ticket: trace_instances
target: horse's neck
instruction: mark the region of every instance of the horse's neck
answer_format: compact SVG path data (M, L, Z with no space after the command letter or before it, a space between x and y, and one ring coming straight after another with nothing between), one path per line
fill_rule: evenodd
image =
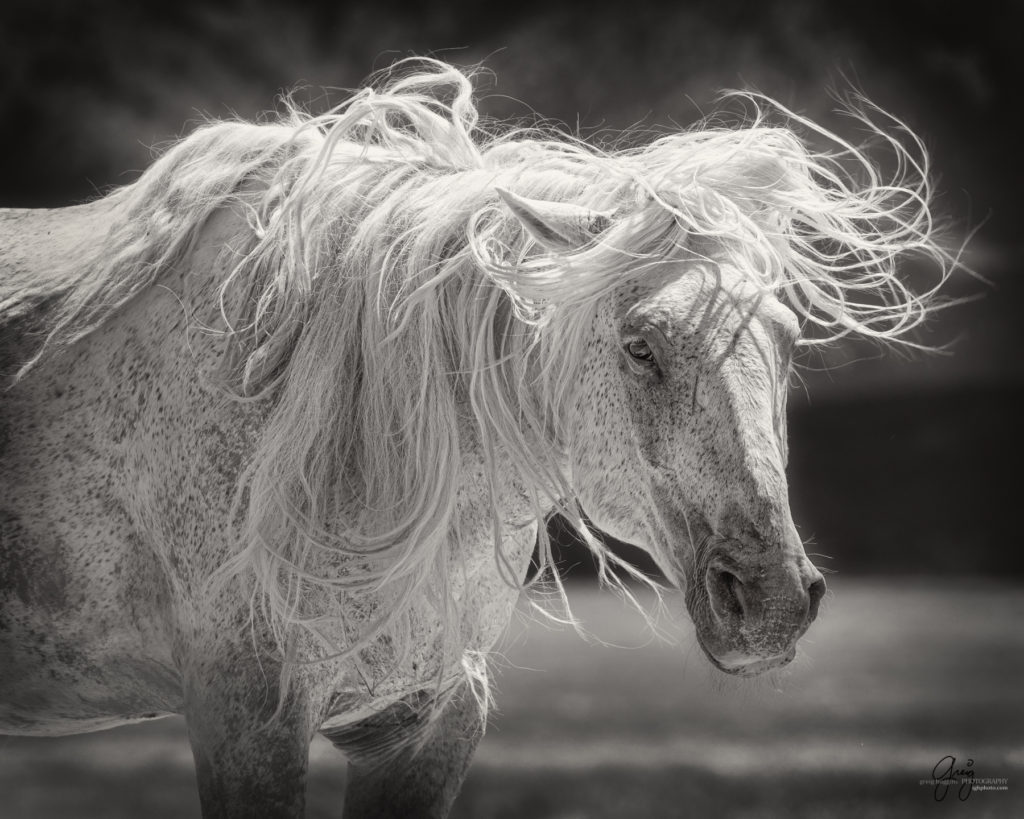
M111 196L88 204L56 209L0 209L0 322L22 316L39 304L66 291L79 275L83 258L94 258L101 252L109 229L116 219L121 202L117 196Z

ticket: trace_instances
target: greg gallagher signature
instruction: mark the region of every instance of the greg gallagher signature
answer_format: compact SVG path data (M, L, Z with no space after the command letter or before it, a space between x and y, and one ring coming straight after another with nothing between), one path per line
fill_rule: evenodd
M966 801L970 796L973 789L975 773L973 769L975 760L968 758L964 765L958 767L956 758L950 754L941 758L932 770L932 778L935 783L934 794L935 801L941 802L946 798L950 789L959 782L960 786L957 791L957 798L961 801Z

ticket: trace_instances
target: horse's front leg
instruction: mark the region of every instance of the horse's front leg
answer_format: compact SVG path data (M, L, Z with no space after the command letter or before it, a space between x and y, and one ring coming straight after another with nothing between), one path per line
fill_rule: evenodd
M484 729L483 717L477 702L466 690L456 694L434 720L427 720L426 712L418 698L397 704L381 714L355 725L323 733L349 757L349 780L345 796L344 819L445 819L457 795Z
M277 668L218 662L205 667L186 684L186 720L195 763L203 819L259 816L291 819L304 816L305 788L309 745L324 714L297 681L278 711Z

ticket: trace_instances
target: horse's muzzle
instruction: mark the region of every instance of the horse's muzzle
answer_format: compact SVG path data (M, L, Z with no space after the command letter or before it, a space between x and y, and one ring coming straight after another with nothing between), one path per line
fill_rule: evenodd
M715 666L726 673L750 676L787 664L795 655L795 644L816 617L826 586L823 576L803 554L769 562L764 556L752 561L744 559L744 550L737 545L721 544L707 560L703 588L707 595L709 614L704 623L697 623L701 644Z

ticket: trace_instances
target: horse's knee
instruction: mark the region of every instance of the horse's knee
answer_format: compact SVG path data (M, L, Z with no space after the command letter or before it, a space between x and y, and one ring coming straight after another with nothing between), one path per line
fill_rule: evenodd
M428 698L418 697L403 701L360 723L322 733L348 755L350 776L345 803L345 819L401 817L405 819L442 819L446 817L458 793L476 747L483 734L484 720L473 697L458 693L438 710Z
M409 756L423 740L431 722L432 698L424 692L418 692L391 705L387 708L359 722L335 728L321 730L321 734L345 754L351 764L360 769L367 770L380 767L401 756Z

